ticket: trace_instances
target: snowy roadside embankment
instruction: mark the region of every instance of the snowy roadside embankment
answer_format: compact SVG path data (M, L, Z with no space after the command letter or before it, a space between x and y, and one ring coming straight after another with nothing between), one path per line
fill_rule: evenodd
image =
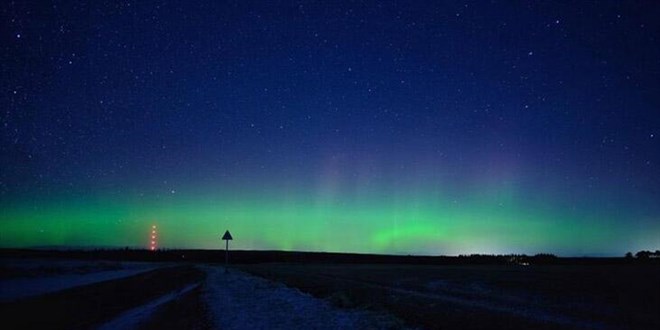
M196 283L187 286L180 290L173 291L154 300L148 303L125 312L114 319L98 327L97 330L107 330L120 329L124 330L133 329L138 329L140 325L151 317L159 307L174 300L179 297L191 291L200 285Z
M295 289L232 269L226 274L224 268L207 266L203 268L208 273L203 296L209 307L210 317L216 328L225 329L290 329L295 328L318 329L359 329L388 328L392 327L392 318L366 311L346 310L335 308L326 301L312 297Z

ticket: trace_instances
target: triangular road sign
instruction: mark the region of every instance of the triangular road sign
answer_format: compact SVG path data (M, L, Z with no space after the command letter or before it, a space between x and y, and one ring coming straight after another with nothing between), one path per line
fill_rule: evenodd
M233 238L229 231L227 229L222 238L222 240L233 240Z

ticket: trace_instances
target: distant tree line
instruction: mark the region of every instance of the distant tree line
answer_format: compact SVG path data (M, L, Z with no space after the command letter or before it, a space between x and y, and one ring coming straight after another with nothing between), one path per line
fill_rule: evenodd
M654 258L660 258L660 250L657 250L654 252L646 250L642 250L635 253L634 258L632 253L633 252L629 252L624 256L628 259L632 259L635 258L637 259L644 260Z
M540 253L532 256L524 254L511 254L499 255L481 254L459 255L458 258L467 261L466 263L487 264L504 264L523 265L525 266L533 264L552 264L556 262L558 258L556 255L547 253Z

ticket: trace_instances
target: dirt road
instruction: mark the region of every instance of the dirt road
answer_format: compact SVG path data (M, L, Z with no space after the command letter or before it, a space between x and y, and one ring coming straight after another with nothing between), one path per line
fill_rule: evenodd
M213 324L219 328L226 329L291 329L295 328L318 329L379 329L396 327L396 321L390 317L365 311L337 309L326 302L279 283L273 282L232 269L227 274L222 267L203 267L207 274L206 285L203 296L208 305Z

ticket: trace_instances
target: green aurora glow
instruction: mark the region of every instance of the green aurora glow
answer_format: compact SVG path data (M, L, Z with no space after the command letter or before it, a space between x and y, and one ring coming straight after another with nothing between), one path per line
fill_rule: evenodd
M0 216L1 247L69 246L84 247L147 247L150 225L157 224L159 233L159 248L193 248L212 249L221 247L220 235L229 228L234 236L233 248L238 249L322 251L409 254L524 253L551 252L559 254L619 253L620 245L632 248L659 244L658 228L634 228L614 216L606 217L596 212L558 211L552 208L521 204L511 197L488 195L459 201L431 193L413 197L340 199L335 197L309 198L294 194L222 194L183 197L179 194L149 199L140 196L129 200L108 197L63 199L34 203L16 203L4 208ZM612 241L620 242L613 247Z

